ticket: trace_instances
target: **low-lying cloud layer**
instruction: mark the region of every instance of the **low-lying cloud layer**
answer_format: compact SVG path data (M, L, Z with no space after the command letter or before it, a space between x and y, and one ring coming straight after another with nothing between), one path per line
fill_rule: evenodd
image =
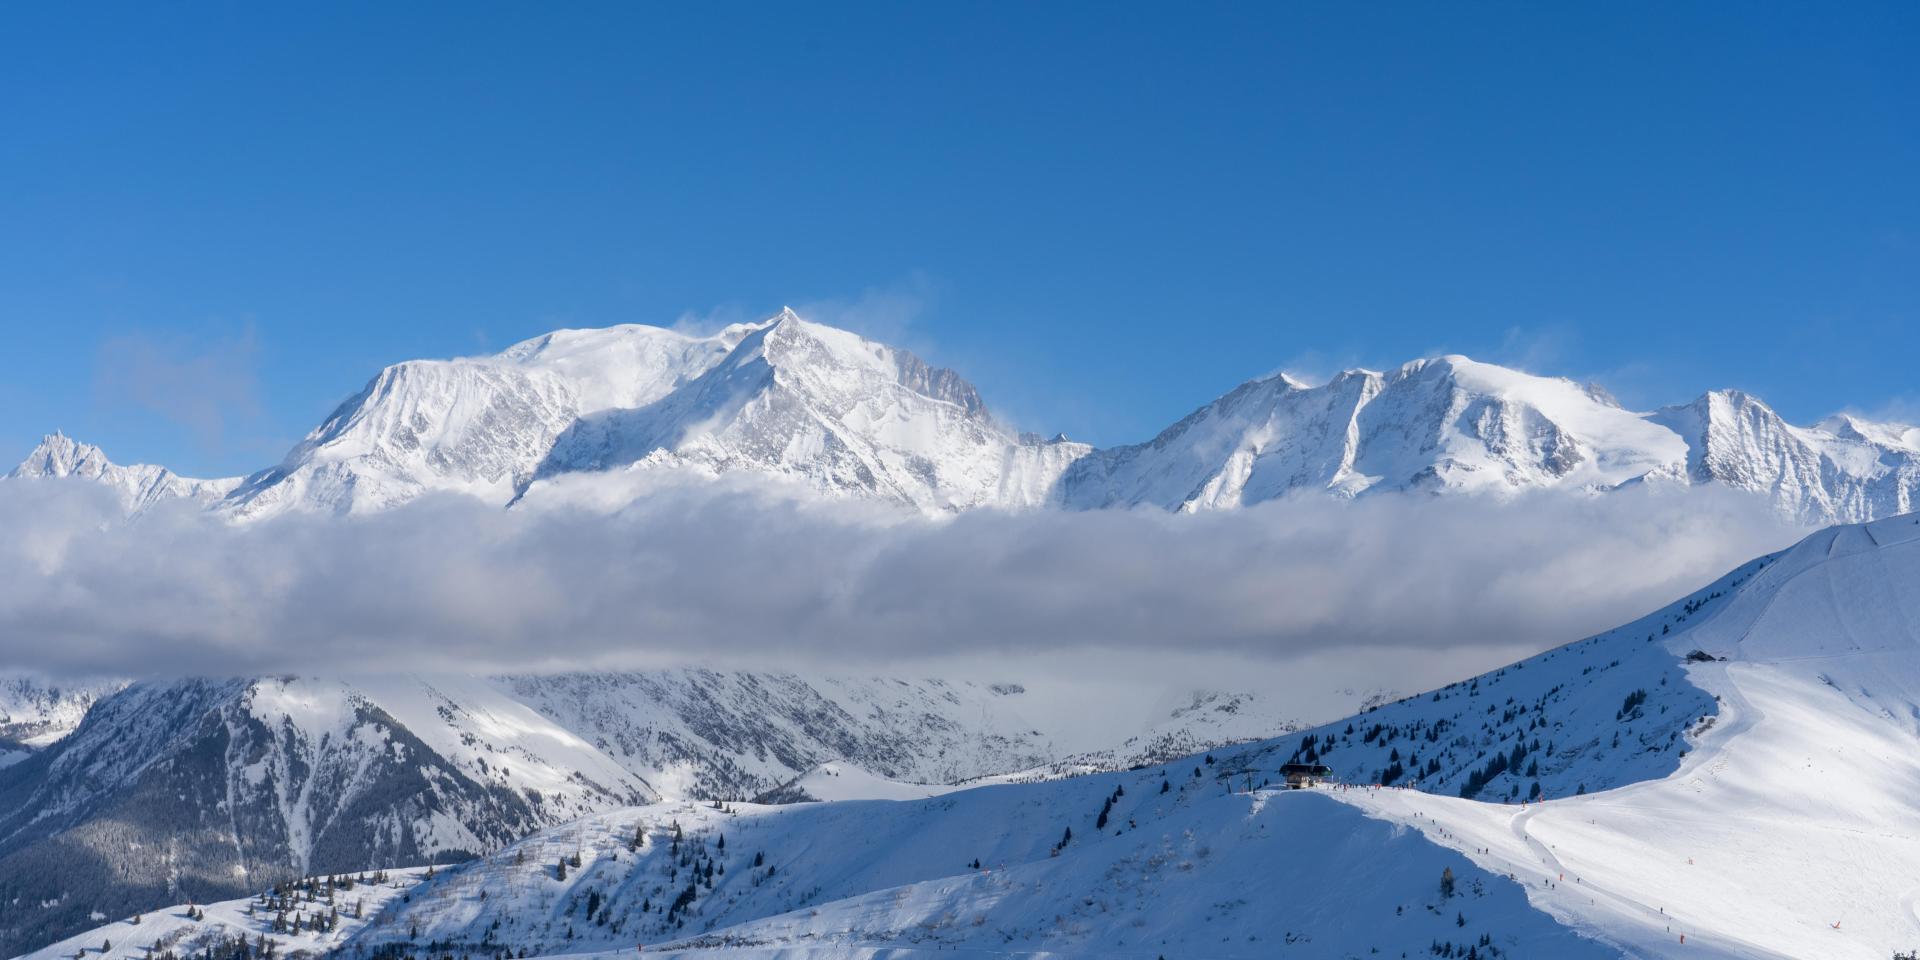
M110 494L81 482L6 482L0 493L0 665L85 674L332 672L401 669L476 672L611 668L694 661L868 672L959 660L992 663L1021 656L1070 663L1238 662L1268 664L1347 657L1426 663L1410 682L1436 682L1619 624L1665 603L1752 556L1784 546L1796 537L1755 498L1702 490L1638 491L1595 497L1544 495L1503 502L1478 497L1376 496L1349 503L1312 495L1233 512L1187 516L1148 512L977 512L935 520L865 503L820 503L765 486L712 481L664 484L614 511L579 505L591 496L544 498L559 505L501 510L459 497L431 498L366 518L287 517L237 526L182 505L123 521Z

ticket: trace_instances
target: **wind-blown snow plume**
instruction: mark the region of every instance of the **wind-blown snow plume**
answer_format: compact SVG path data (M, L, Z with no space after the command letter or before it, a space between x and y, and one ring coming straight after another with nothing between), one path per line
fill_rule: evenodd
M1293 497L1231 513L979 511L943 518L865 501L820 501L795 488L742 479L665 480L637 499L624 487L612 510L596 506L590 477L539 504L505 511L459 496L427 497L382 513L345 519L294 514L238 525L180 503L125 519L111 493L80 481L36 484L0 501L0 658L17 666L73 671L253 673L385 669L533 671L741 658L803 666L932 660L960 653L1059 656L1096 647L1108 654L1212 655L1268 663L1309 656L1377 656L1387 649L1434 655L1428 682L1577 637L1636 614L1798 534L1753 498L1705 489L1656 489L1585 498L1542 496L1506 501L1393 494L1350 501Z

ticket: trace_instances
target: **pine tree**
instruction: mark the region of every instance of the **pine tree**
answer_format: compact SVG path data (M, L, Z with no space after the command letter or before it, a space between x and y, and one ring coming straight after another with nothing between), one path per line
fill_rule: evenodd
M1443 898L1450 898L1454 895L1456 880L1451 870L1449 866L1443 870L1439 885L1440 892Z

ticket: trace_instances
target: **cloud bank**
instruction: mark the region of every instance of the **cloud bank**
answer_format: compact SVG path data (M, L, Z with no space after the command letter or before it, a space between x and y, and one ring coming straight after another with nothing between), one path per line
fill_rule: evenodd
M511 671L617 668L690 661L859 672L959 661L992 664L1026 656L1067 664L1201 662L1405 661L1426 664L1410 682L1438 682L1619 624L1666 603L1752 556L1784 546L1797 536L1753 498L1701 490L1493 499L1386 495L1347 502L1309 495L1236 512L1184 516L1150 512L976 512L936 520L868 503L820 502L774 486L713 480L659 483L636 501L612 510L596 507L588 484L539 506L502 510L460 497L431 498L366 518L286 517L238 526L184 506L121 519L110 493L80 482L10 481L0 489L0 665L59 673L116 674L359 672L376 669Z

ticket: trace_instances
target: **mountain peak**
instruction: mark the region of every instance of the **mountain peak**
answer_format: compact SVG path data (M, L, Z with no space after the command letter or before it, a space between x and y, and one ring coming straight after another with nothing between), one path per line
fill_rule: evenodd
M23 461L5 476L9 479L55 479L72 477L97 482L115 491L128 511L141 510L159 501L185 498L210 503L218 500L237 485L239 479L202 480L180 477L164 467L145 464L120 465L111 461L99 447L78 441L57 430L42 439Z
M76 441L57 428L53 433L45 435L33 449L8 475L12 477L65 477L70 476L97 477L106 469L114 466L97 446Z

